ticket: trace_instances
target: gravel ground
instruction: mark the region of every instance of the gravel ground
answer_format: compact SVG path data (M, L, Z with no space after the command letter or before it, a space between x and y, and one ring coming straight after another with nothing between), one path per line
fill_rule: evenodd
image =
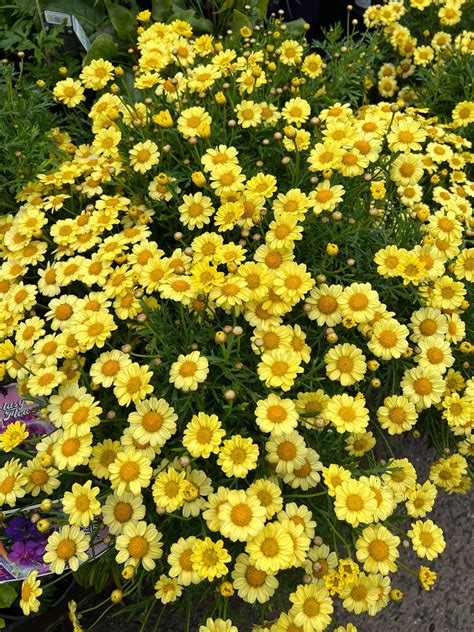
M473 630L474 604L472 596L474 592L473 555L470 545L472 538L472 519L473 509L472 496L448 495L440 491L434 510L430 516L444 530L447 544L445 552L436 560L427 564L438 574L437 582L430 592L423 590L415 577L402 571L395 575L393 585L403 591L405 596L402 601L390 604L374 619L363 615L351 618L348 613L342 612L338 624L352 622L358 625L359 632L380 632L386 630L393 632L402 632L416 628L420 632L469 632ZM434 457L432 451L424 444L408 436L392 443L397 456L406 456L415 464L420 482L426 480L429 466ZM141 626L138 622L122 620L118 618L106 618L93 628L93 632L110 632L111 627L116 632L138 632ZM173 614L170 619L163 617L157 629L158 632L184 632L184 621ZM251 623L259 621L258 612L242 609L242 617L233 619L241 632L251 632ZM197 631L205 613L198 605L193 611L191 631ZM420 561L415 555L404 551L401 556L405 563L413 568L418 568ZM154 630L156 618L147 625L147 632Z

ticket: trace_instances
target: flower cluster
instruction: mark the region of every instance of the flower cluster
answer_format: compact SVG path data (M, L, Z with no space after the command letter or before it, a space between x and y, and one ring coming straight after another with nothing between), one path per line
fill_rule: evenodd
M440 124L421 111L383 102L358 108L349 102L321 103L311 83L323 72L323 61L302 42L284 36L284 24L242 36L237 46L205 35L194 39L191 25L179 20L139 27L134 75L99 58L83 68L80 78L59 80L52 94L69 108L81 108L90 120L90 142L77 146L67 133L54 132L65 159L30 183L18 197L19 212L0 218L2 310L0 316L2 371L39 405L56 429L36 443L28 458L22 452L1 463L0 504L19 509L34 497L47 514L40 527L48 536L43 559L55 574L76 570L90 556L90 525L99 522L108 527L110 547L105 557L110 568L121 568L126 596L142 586L153 586L156 593L144 597L140 608L173 603L212 584L217 590L215 611L225 618L228 597L235 593L247 604L267 604L280 586L290 586L290 607L265 630L323 630L330 624L335 596L349 613L376 615L392 598L391 574L398 571L400 518L408 516L405 532L419 558L433 560L445 549L443 531L428 518L439 489L463 494L470 489L467 457L472 455L471 430L474 406L474 381L469 378L465 318L473 275L474 249L465 245L472 232L472 184L464 168L472 162L471 145L454 119ZM414 431L433 434L441 458L431 466L429 480L419 482L413 464L406 457L378 460L373 451L378 437ZM36 575L26 580L23 600L33 612L39 607ZM230 619L208 619L201 631L236 630ZM51 494L62 502L62 514L48 512ZM419 578L425 587L435 580L424 566Z

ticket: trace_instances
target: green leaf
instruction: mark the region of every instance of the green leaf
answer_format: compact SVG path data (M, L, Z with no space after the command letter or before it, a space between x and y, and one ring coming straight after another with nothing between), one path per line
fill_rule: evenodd
M126 8L115 4L109 0L106 0L105 3L110 19L120 39L130 41L134 41L135 37L134 17L130 11Z
M17 593L14 587L9 583L4 583L0 585L0 608L7 608L11 606L17 597Z
M298 38L302 36L305 32L305 26L306 22L303 18L299 18L292 21L287 22L286 27L285 34L293 38Z
M240 36L240 29L245 26L246 26L252 29L252 23L250 19L244 14L237 10L234 10L233 14L233 18L232 22L231 27L233 33L231 38L234 43Z
M0 618L0 629L4 629L6 627L6 623L4 619L2 618Z
M249 5L250 3L252 14L256 14L257 18L262 19L266 18L268 7L268 0L250 0Z
M155 20L162 22L166 22L171 16L175 10L173 8L174 0L152 0L152 15ZM185 6L183 4L178 8L185 9Z
M108 34L100 34L94 39L88 52L83 61L83 65L89 64L92 60L100 58L108 60L113 59L117 52L117 46L112 36Z

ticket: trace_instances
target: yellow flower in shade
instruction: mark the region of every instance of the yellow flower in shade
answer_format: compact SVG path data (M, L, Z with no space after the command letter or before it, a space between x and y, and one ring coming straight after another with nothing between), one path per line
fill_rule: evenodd
M396 320L392 318L382 318L374 324L373 328L370 334L370 338L367 344L370 351L375 355L385 360L389 360L393 358L399 358L405 352L408 347L408 337L409 331L407 327L401 324Z
M153 141L147 140L143 142L136 143L129 152L130 160L130 164L136 172L143 174L150 170L154 165L158 164L160 153L157 146Z
M209 364L207 358L202 356L198 351L194 351L186 355L180 354L177 360L172 364L170 372L170 383L174 384L175 388L182 390L186 392L197 390L199 384L205 382L209 371Z
M43 559L45 563L49 565L52 572L58 574L62 574L67 566L73 571L77 571L80 563L85 562L88 558L87 552L90 546L90 538L77 526L66 525L51 534L48 538Z
M177 580L180 585L185 586L198 583L202 580L193 565L191 558L197 538L193 535L186 538L179 538L179 540L171 545L167 561L170 567L169 571L169 575Z
M437 578L437 574L429 568L424 566L420 566L418 577L420 582L422 586L425 590L429 591L435 583Z
M444 374L448 368L454 364L454 358L452 354L450 344L441 336L431 336L428 340L419 340L418 346L421 350L419 354L414 357L415 362L417 362L420 367L436 368L440 374Z
M334 395L327 404L325 411L325 417L330 420L338 432L342 433L346 432L359 433L364 432L367 426L369 419L369 412L365 405L365 401L364 397L353 397L344 393L341 395Z
M352 527L356 527L361 523L372 523L377 506L375 495L368 483L350 479L341 483L335 490L335 499L334 506L336 517L349 523Z
M296 353L277 349L273 351L267 352L262 354L261 359L257 367L259 378L264 381L267 388L280 388L284 391L290 390L298 374L305 370L300 366L301 359Z
M414 367L416 368L406 370L401 381L401 386L403 395L412 401L418 410L422 410L428 408L434 404L438 404L441 400L445 390L445 382L437 369L433 367Z
M342 588L341 593L341 598L343 601L343 607L350 612L357 614L369 611L370 608L375 606L379 595L379 590L377 585L372 576L369 576L364 573L360 573L355 579Z
M455 427L463 427L468 424L472 418L474 411L474 403L465 397L461 397L458 393L453 393L452 395L445 397L442 401L443 411L442 415L450 426Z
M304 466L307 453L307 449L303 437L295 431L290 433L277 435L272 435L265 445L267 454L266 459L274 467L277 474L283 476L290 474L295 470Z
M90 64L84 66L80 75L84 87L95 90L99 90L105 87L109 80L113 78L114 67L110 62L101 58L92 60Z
M26 463L22 473L26 476L25 491L33 496L37 496L42 492L49 496L56 489L60 486L60 482L57 477L59 471L51 467L41 467L38 456Z
M346 287L338 298L338 305L344 317L352 318L357 323L365 323L372 320L380 303L377 292L372 289L370 283L354 283Z
M294 547L293 542L291 537L281 524L276 522L266 524L256 537L249 541L246 546L246 552L249 556L249 562L254 565L257 569L263 571L268 574L275 574L279 571L287 568L291 565Z
M141 451L133 448L128 449L118 453L114 462L110 464L109 468L110 472L110 481L112 489L118 494L123 494L126 490L138 495L141 493L141 489L148 487L152 474L152 470L149 459L144 456Z
M211 216L214 214L215 210L212 204L212 200L208 196L204 196L201 192L196 192L198 193L183 196L183 203L179 206L180 220L183 224L183 225L192 230L196 228L201 229L205 224L209 224Z
M142 565L145 570L150 571L154 569L156 565L155 560L160 559L163 553L162 537L161 533L157 530L154 524L147 524L144 520L134 524L128 524L124 527L123 534L119 535L116 540L115 547L118 552L115 559L120 564L129 565L136 567Z
M210 127L212 123L212 119L208 112L202 107L196 106L183 110L182 110L177 122L177 126L179 131L186 139L194 137L198 137L202 136L205 129Z
M9 424L2 434L0 434L0 451L9 452L24 442L29 437L29 433L26 429L26 422L17 421L16 422Z
M129 492L125 492L122 494L110 494L102 507L103 520L112 535L120 535L123 531L125 526L132 523L135 524L145 517L146 508L143 503L143 499L141 495L135 495Z
M452 117L454 125L457 127L467 126L469 123L474 122L474 101L462 101L456 105L452 112Z
M177 430L176 422L178 418L173 408L163 399L158 399L153 397L139 403L135 411L129 414L128 419L132 435L137 441L143 444L148 443L155 448L162 448L165 444Z
M415 311L412 313L410 321L410 327L413 332L410 339L415 342L435 336L443 336L447 334L448 328L446 316L438 309L427 307Z
M10 340L6 340L0 344L0 361L5 361L11 359L15 354L15 347ZM40 336L39 331L34 332L35 338Z
M307 313L310 320L316 320L319 326L327 326L332 327L341 322L342 316L339 306L338 300L343 291L343 287L339 285L330 285L323 284L312 289L306 302L310 307Z
M416 423L418 418L415 405L411 400L404 396L393 395L384 399L383 405L377 409L377 418L382 428L388 431L390 435L400 434L412 429Z
M398 547L400 543L400 538L392 534L387 528L382 525L368 526L363 530L356 542L356 554L358 561L363 563L364 570L369 573L379 573L383 575L387 575L392 572L396 572L397 566L395 562L399 555L398 551Z
M234 625L230 619L223 619L219 618L215 619L211 618L207 618L205 625L201 625L198 632L238 632L238 628Z
M414 518L424 518L433 509L437 493L437 489L435 485L429 481L422 484L416 484L413 489L407 491L406 497L407 499L405 505L406 505L407 513Z
M251 438L245 438L240 435L235 435L224 441L220 449L217 463L228 477L233 477L242 478L246 477L249 471L256 468L259 452L258 446L253 442Z
M392 164L390 170L390 177L397 185L404 186L411 186L417 184L422 177L424 172L424 167L421 156L419 154L411 153L406 154L402 154L395 159Z
M284 301L293 305L303 298L306 293L312 289L314 285L314 281L304 264L298 264L295 262L288 262L280 266L276 272L273 282L273 288L276 293L283 298Z
M256 497L266 512L266 519L270 519L283 508L283 500L281 491L279 486L274 482L265 478L261 478L256 480L247 488L247 495L250 497Z
M184 498L183 493L186 483L186 475L185 471L177 472L174 467L169 467L168 469L159 473L156 478L152 488L153 498L158 509L160 509L170 513L174 511L184 503Z
M313 577L317 580L322 579L338 565L338 559L335 552L331 552L329 546L322 544L320 545L311 547L308 552L304 567L305 572Z
M175 578L171 578L164 574L162 574L154 586L155 591L155 597L164 604L175 602L182 594L183 588Z
M359 348L354 345L347 343L334 346L326 355L324 359L326 364L326 373L331 380L340 382L342 386L348 386L363 379L367 368L365 361L365 357Z
M289 399L282 399L278 396L274 394L270 394L266 400L258 400L255 412L257 425L264 432L268 432L276 436L290 433L298 427L298 416L294 402Z
M230 562L232 558L226 549L222 540L214 541L207 537L203 540L197 539L190 557L191 563L200 577L212 581L227 574L228 570L226 563Z
M376 440L372 432L368 432L360 433L353 433L349 435L346 439L346 449L351 455L359 457L363 456L367 452L373 449L376 444Z
M183 445L193 457L198 457L209 458L211 453L219 454L219 447L223 438L225 435L225 431L222 427L221 423L216 415L210 415L200 412L192 417L191 421L187 424L183 434Z
M399 502L406 499L408 492L413 489L416 483L416 471L413 465L407 458L391 460L387 465L388 471L382 475L382 479L393 492L395 500Z
M347 481L351 479L351 473L343 467L336 464L331 464L327 467L322 468L323 479L325 484L328 489L328 494L331 496L335 496L336 489L343 483L341 482Z
M244 490L232 490L228 493L226 501L219 506L218 513L218 519L220 523L220 531L223 536L233 541L247 541L256 536L259 531L263 528L266 517L266 512L256 496L248 496Z
M303 47L298 41L291 39L287 39L282 42L280 48L281 51L280 56L280 61L284 64L290 66L299 65L301 61L303 52Z
M411 528L407 533L408 537L412 540L413 549L420 558L425 558L429 560L435 559L438 555L444 551L446 544L443 536L443 532L441 528L434 524L432 520L423 521L419 520L411 524Z
M236 559L235 565L232 574L233 586L237 591L240 598L244 601L251 604L256 602L265 603L272 597L279 585L277 578L258 569L251 563L248 555L242 552Z
M70 492L65 492L62 500L63 510L69 517L70 525L87 527L94 518L96 516L100 514L101 510L100 504L96 497L100 491L98 487L93 487L90 480L83 485L74 482Z
M43 592L42 588L40 586L40 580L37 579L38 574L38 570L33 570L28 573L28 575L22 583L20 594L20 606L24 615L28 616L32 613L38 612L40 605L39 598Z
M85 100L84 90L80 81L75 81L71 78L67 78L67 79L57 82L53 90L53 94L56 100L64 103L67 107L72 108L76 106L80 103Z
M293 604L289 611L289 616L293 618L295 625L300 626L302 630L323 630L331 623L331 615L333 611L332 599L326 589L316 584L310 584L308 585L299 585L294 593L290 593L289 600Z
M262 117L261 106L253 101L243 100L236 105L235 110L238 123L245 129L258 126L262 121Z
M153 373L149 371L147 366L141 366L135 362L121 368L114 379L114 394L117 398L118 402L120 406L128 406L132 402L137 404L149 394L153 392L153 387L150 383Z
M281 112L286 122L290 124L295 124L298 126L306 122L311 113L311 107L307 100L296 97L287 101L283 107Z
M77 436L69 431L64 431L57 434L54 439L52 450L52 455L54 459L55 466L60 470L64 470L73 471L78 465L86 465L91 454L93 437L91 432L80 436Z
M446 310L455 310L459 308L465 299L466 289L462 282L455 281L447 276L442 276L434 281L434 286L429 299L429 306L437 309Z

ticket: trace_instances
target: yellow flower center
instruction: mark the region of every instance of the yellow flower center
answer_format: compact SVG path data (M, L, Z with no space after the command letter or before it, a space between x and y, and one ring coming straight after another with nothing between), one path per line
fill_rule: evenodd
M288 371L289 367L288 363L283 360L279 360L274 362L271 368L273 375L280 377L284 375Z
M370 556L377 562L381 562L387 559L389 555L389 548L387 544L383 541L378 539L371 542L368 547L368 551Z
M430 336L436 333L437 329L437 325L435 320L430 319L425 319L420 323L419 328L421 333L425 336Z
M279 405L275 405L269 407L267 411L267 416L270 421L274 423L280 423L284 421L287 417L287 411L283 406Z
M104 376L111 377L116 375L120 368L120 364L118 360L112 359L105 361L101 367L101 371Z
M245 577L248 584L252 587L257 588L263 586L265 582L267 575L264 571L257 570L254 565L249 565L246 569L245 573Z
M142 420L142 426L147 432L151 433L156 432L160 430L163 424L164 420L161 414L155 411L149 411L143 415Z
M80 447L80 441L77 437L72 437L63 442L62 449L62 454L66 457L71 457L77 453Z
M149 544L145 537L138 535L131 537L128 546L128 551L131 557L136 558L141 558L145 557L149 550Z
M317 302L317 306L320 312L324 314L330 314L337 310L338 304L337 306L337 301L334 297L330 296L321 296Z
M354 368L354 361L349 357L342 357L337 360L336 365L337 370L342 373L350 373Z
M280 551L280 547L276 539L272 537L268 537L262 542L261 547L261 551L265 557L273 558L278 555Z
M360 311L365 310L368 306L368 300L366 296L360 293L356 293L349 298L349 304L350 308L354 311Z
M357 494L348 494L346 501L346 505L349 510L354 512L358 512L362 510L364 506L364 502L361 496Z
M297 448L292 442L288 441L284 441L280 443L277 449L277 453L280 459L284 461L293 461L297 454Z
M75 500L76 509L81 512L85 512L89 510L90 504L88 496L85 494L80 494L82 495L77 496Z
M230 518L233 523L234 524L241 527L246 526L250 523L253 515L251 510L249 506L245 503L239 503L233 507L230 514Z
M193 565L191 560L192 550L190 549L186 549L180 554L179 559L179 563L182 569L189 572L193 570Z
M393 331L389 330L384 330L379 336L379 342L383 348L391 348L397 345L397 336Z
M413 387L416 393L421 396L425 396L431 393L433 389L431 382L426 378L421 378L415 380Z
M57 557L63 560L67 560L74 556L76 552L76 544L73 539L68 538L61 541L58 545L56 551Z
M197 369L197 366L195 362L188 360L181 364L179 371L180 375L184 377L190 377L194 375Z
M310 618L315 617L320 613L320 604L317 600L313 598L309 598L304 601L302 609L306 616Z
M127 462L123 463L120 469L120 477L122 481L129 482L136 480L139 476L139 467L137 463L132 461Z

